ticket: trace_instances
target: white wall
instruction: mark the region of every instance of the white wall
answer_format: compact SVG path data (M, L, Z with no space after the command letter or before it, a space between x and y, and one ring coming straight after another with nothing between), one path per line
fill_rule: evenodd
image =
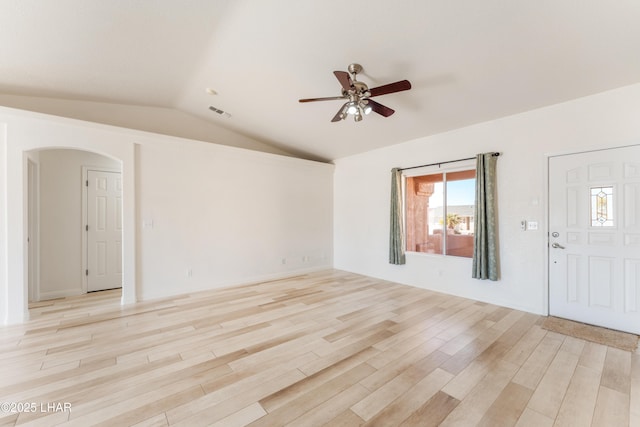
M39 203L39 151L31 151L26 153L28 164L27 182L29 194L27 204L28 243L27 247L28 255L28 263L27 267L28 273L28 297L29 301L35 301L39 300L39 228ZM34 169L30 170L31 166Z
M70 149L38 150L39 158L40 194L40 286L39 293L40 299L49 299L83 293L83 272L82 243L83 235L82 200L82 166L106 167L120 169L120 163L113 159L90 152Z
M332 165L184 141L179 144L168 142L140 145L138 160L139 219L143 227L139 230L141 286L141 297L145 299L200 289L205 289L282 276L288 273L332 266Z
M5 133L0 132L0 200L6 201L0 207L0 318L3 323L18 323L26 319L26 151L48 148L69 148L93 151L122 161L123 187L123 251L124 265L123 302L128 303L137 299L171 295L294 274L332 266L332 185L333 166L294 158L67 119L0 107L0 129L7 128ZM142 228L143 220L154 226Z
M640 84L631 86L469 127L337 160L334 178L334 236L335 268L539 313L547 313L546 277L546 168L548 155L640 143ZM469 157L488 151L500 151L502 155L498 160L498 193L501 266L501 280L496 283L471 279L471 259L407 253L407 265L397 266L388 264L390 170L394 167L405 167ZM538 231L520 231L520 220L537 220L541 226Z
M4 324L9 321L9 297L10 295L9 288L8 251L9 247L8 242L8 217L7 219L8 211L7 203L8 199L7 176L7 170L6 166L7 162L7 127L5 123L0 122L0 219L0 321Z

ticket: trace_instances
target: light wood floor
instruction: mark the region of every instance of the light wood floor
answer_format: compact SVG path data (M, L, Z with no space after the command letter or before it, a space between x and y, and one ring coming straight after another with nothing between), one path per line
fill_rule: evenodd
M541 317L526 313L338 271L328 271L276 281L182 296L120 308L118 292L111 291L41 303L31 309L32 320L24 325L0 328L0 402L37 404L36 412L0 413L0 425L161 426L167 425L266 426L396 426L563 426L567 425L615 427L640 424L640 355L545 331L539 327ZM71 410L48 409L47 404L71 404Z

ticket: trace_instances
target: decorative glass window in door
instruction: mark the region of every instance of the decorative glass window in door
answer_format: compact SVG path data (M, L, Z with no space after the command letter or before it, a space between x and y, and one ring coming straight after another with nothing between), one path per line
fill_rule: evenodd
M602 186L600 187L591 187L591 226L596 227L614 227L613 208L613 186Z

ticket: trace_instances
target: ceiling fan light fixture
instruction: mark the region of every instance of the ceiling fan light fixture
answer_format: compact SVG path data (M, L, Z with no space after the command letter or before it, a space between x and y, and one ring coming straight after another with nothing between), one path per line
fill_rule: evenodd
M362 100L359 106L363 113L366 115L370 114L372 110L372 108L369 104L367 100Z
M348 102L347 113L353 115L357 113L358 113L358 104L354 101Z

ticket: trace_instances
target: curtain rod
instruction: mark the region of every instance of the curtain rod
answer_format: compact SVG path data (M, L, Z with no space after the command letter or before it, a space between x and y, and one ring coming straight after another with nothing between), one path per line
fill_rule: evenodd
M419 168L431 166L440 166L444 164L452 163L457 162L469 160L474 160L477 158L475 157L470 157L472 158L468 158L453 160L440 162L429 164L422 165L403 168L399 168L398 170L401 171ZM492 156L496 157L500 156L500 152L494 152L493 151Z

